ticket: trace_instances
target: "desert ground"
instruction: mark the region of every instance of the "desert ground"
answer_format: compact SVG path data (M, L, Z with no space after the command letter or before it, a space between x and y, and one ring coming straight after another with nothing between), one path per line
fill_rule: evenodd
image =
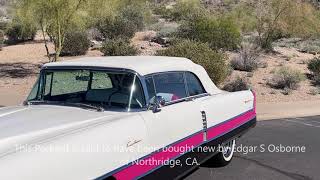
M282 66L298 69L308 75L307 62L316 56L316 55L300 52L293 48L279 47L275 47L275 53L261 54L260 59L266 65L252 73L233 71L231 75L226 79L226 82L230 81L238 76L242 76L247 78L252 88L256 91L258 104L265 106L282 103L295 103L301 106L308 105L311 101L316 102L320 102L320 94L310 93L318 89L312 85L311 81L307 79L301 83L298 89L293 91L290 95L285 95L279 90L271 88L267 85L268 80L272 77L272 72L276 69ZM40 68L43 64L48 62L43 42L41 42L40 38L37 38L33 41L16 45L6 46L0 53L0 106L18 105L24 101L36 80ZM158 50L162 48L159 44L147 41L151 37L155 35L155 32L150 31L146 32L138 32L131 42L140 49L142 55L153 55ZM96 50L89 50L85 56L102 56L102 53ZM61 61L72 59L77 57L62 57ZM237 54L231 51L228 55L230 59Z

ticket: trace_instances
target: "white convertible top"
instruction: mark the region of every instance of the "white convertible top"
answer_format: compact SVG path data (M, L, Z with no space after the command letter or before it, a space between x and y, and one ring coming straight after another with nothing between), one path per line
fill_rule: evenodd
M70 66L99 67L118 68L129 69L134 71L138 73L143 76L154 73L170 71L188 71L192 72L198 76L207 92L211 94L216 94L222 92L214 84L211 80L206 72L203 67L194 63L190 60L186 58L176 57L152 56L112 56L108 57L87 57L64 61L44 64L43 68L48 67L61 67Z

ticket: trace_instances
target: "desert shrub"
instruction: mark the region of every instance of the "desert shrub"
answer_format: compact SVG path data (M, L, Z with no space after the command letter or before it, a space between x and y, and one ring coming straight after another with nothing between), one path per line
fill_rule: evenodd
M308 53L316 55L316 54L320 53L320 44L306 44L302 43L299 49L301 52Z
M37 30L36 26L32 23L26 22L22 23L21 21L17 20L18 21L14 21L7 26L9 26L6 32L6 34L10 43L16 43L31 40L33 40L35 37Z
M139 10L139 8L132 6L128 6L128 7L121 10L114 18L108 17L103 20L100 20L96 26L97 30L98 29L105 39L119 39L117 38L126 39L131 39L137 31L142 30L144 26L144 16L143 12Z
M9 22L1 21L0 22L0 30L4 30L3 31L7 29L8 23Z
M211 49L208 45L209 44L194 41L190 40L176 40L173 44L173 45L166 49L158 51L156 54L159 56L164 56L183 57L187 58L198 64L202 65L206 70L208 74L213 81L218 84L222 82L225 78L227 74L227 66L225 62L225 55L221 53L219 53Z
M320 83L320 60L319 58L315 58L311 60L308 64L308 68L312 73L312 80L313 80L315 84L319 85Z
M285 38L289 36L283 33L285 32L282 32L278 29L273 29L272 31L264 33L264 34L257 38L257 43L260 45L261 49L266 50L264 51L269 52L273 51L273 42L282 38Z
M276 46L291 48L296 48L300 51L306 53L315 54L319 54L320 52L320 40L315 38L308 39L296 38L284 38L272 43Z
M319 30L320 26L319 12L317 8L309 3L305 2L289 1L291 3L291 7L287 10L287 14L284 15L286 16L281 16L279 26L282 30L291 36L298 37L306 38L313 37L318 37L320 32Z
M255 44L243 43L240 50L238 55L232 59L230 63L232 68L236 70L251 72L257 69L259 65L258 56L259 58L259 48L254 45Z
M254 7L253 7L247 4L249 3L243 2L239 2L241 3L237 3L230 11L226 12L226 15L233 19L235 19L235 22L239 28L240 28L242 33L247 33L254 32L255 30L257 21L254 15Z
M272 50L272 43L273 41L282 37L299 37L306 38L319 36L319 32L320 22L318 10L307 2L302 2L294 0L263 0L255 2L256 29L259 35L259 39L258 40L261 47L267 50Z
M66 33L65 39L63 45L62 51L61 52L61 56L77 56L86 54L90 46L90 41L88 38L88 34L85 32L79 31L75 31L77 32L70 32Z
M165 4L161 3L162 4L156 4L153 9L153 13L162 17L163 18L169 19L171 17L172 9L168 8L167 8Z
M300 71L292 69L288 67L281 67L281 68L274 72L274 74L272 78L268 83L271 87L279 89L293 89L293 90L298 88L301 81L305 80L305 77Z
M224 85L223 90L229 91L230 92L234 92L238 91L247 90L250 88L248 81L248 80L242 77L238 76L237 78L230 82Z
M115 39L120 38L125 39L129 39L133 37L135 32L136 32L136 28L134 24L127 21L127 20L120 16L118 16L113 19L110 19L108 18L99 23L98 27L97 28L101 33L105 39Z
M308 68L315 76L316 74L320 75L320 58L315 58L311 60L308 64Z
M177 31L178 27L178 26L174 24L169 24L171 25L166 25L161 28L157 34L157 37L170 37L174 36Z
M208 43L211 48L215 49L219 49L232 50L237 49L240 43L241 39L240 31L233 21L232 19L223 17L216 18L209 16L204 16L206 17L201 17L185 23L180 26L178 31L177 36L183 38L188 38L199 41L203 42Z
M169 9L169 13L170 19L174 21L187 20L194 18L194 16L204 15L202 14L206 12L206 9L204 8L199 0L178 0L177 2L172 9Z
M133 24L136 31L140 31L143 30L145 24L144 23L144 16L143 11L139 6L131 5L126 7L122 9L121 8L120 15L126 22L129 22Z
M320 89L318 88L313 88L315 89L310 89L309 94L314 95L314 96L320 94Z
M4 33L1 29L0 31L0 51L1 51L4 44Z
M95 28L92 28L88 30L88 36L90 40L103 41L104 39L103 35L101 34L99 30Z
M128 40L124 39L112 39L112 40L105 42L101 50L104 54L106 56L133 56L138 54L139 52L137 48L132 45L130 45L130 43Z
M316 74L318 75L314 75L312 78L314 84L316 85L320 85L320 74Z

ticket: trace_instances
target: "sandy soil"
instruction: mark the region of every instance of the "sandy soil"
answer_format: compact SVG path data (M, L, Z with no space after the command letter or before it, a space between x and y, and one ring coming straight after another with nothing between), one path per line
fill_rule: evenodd
M13 105L21 103L25 99L36 79L41 65L48 62L44 46L38 38L36 41L22 44L4 47L2 51L0 51L0 105ZM265 68L260 68L254 72L252 77L249 77L247 72L234 71L227 81L229 81L239 75L247 77L252 87L257 93L258 103L283 102L308 101L320 100L320 95L314 95L310 94L310 91L315 88L308 79L301 83L300 87L289 95L283 95L281 90L272 89L267 84L268 79L270 79L274 70L282 66L288 66L300 70L305 73L308 73L307 66L307 62L315 56L311 54L301 53L294 49L278 47L275 54L263 54L260 59L269 65ZM163 48L158 44L149 42L150 39L155 36L154 30L142 33L137 33L131 42L141 50L141 55L153 55L157 50ZM102 56L102 53L98 51L90 51L84 56ZM61 60L73 59L75 57L63 57ZM230 58L234 56L234 53L229 53Z
M154 55L158 49L159 50L162 49L162 46L159 44L152 42L150 42L151 39L156 36L156 32L154 31L148 31L144 32L140 32L136 33L135 37L132 40L132 44L136 46L140 51L140 55L146 55L144 56L150 55Z
M311 54L303 53L298 52L296 49L286 48L280 47L276 47L275 50L278 53L272 54L265 54L261 55L260 60L268 64L266 68L260 68L254 72L252 77L250 77L250 73L237 71L233 71L232 75L226 80L229 81L234 78L238 76L246 77L252 87L257 93L257 99L259 103L274 102L286 102L305 101L320 100L320 95L313 95L309 92L313 89L317 89L314 87L309 79L307 79L301 83L299 88L288 95L284 95L281 90L270 88L267 84L268 80L270 80L274 71L283 66L288 67L299 70L305 74L309 73L307 66L308 61L314 58L315 56ZM229 54L230 58L231 58L236 54Z

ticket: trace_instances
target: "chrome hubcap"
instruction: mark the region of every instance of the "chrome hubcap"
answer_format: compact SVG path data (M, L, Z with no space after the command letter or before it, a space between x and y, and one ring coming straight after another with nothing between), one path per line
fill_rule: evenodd
M229 158L233 153L233 150L235 142L236 141L232 140L224 144L223 145L223 151L222 153L225 158Z

